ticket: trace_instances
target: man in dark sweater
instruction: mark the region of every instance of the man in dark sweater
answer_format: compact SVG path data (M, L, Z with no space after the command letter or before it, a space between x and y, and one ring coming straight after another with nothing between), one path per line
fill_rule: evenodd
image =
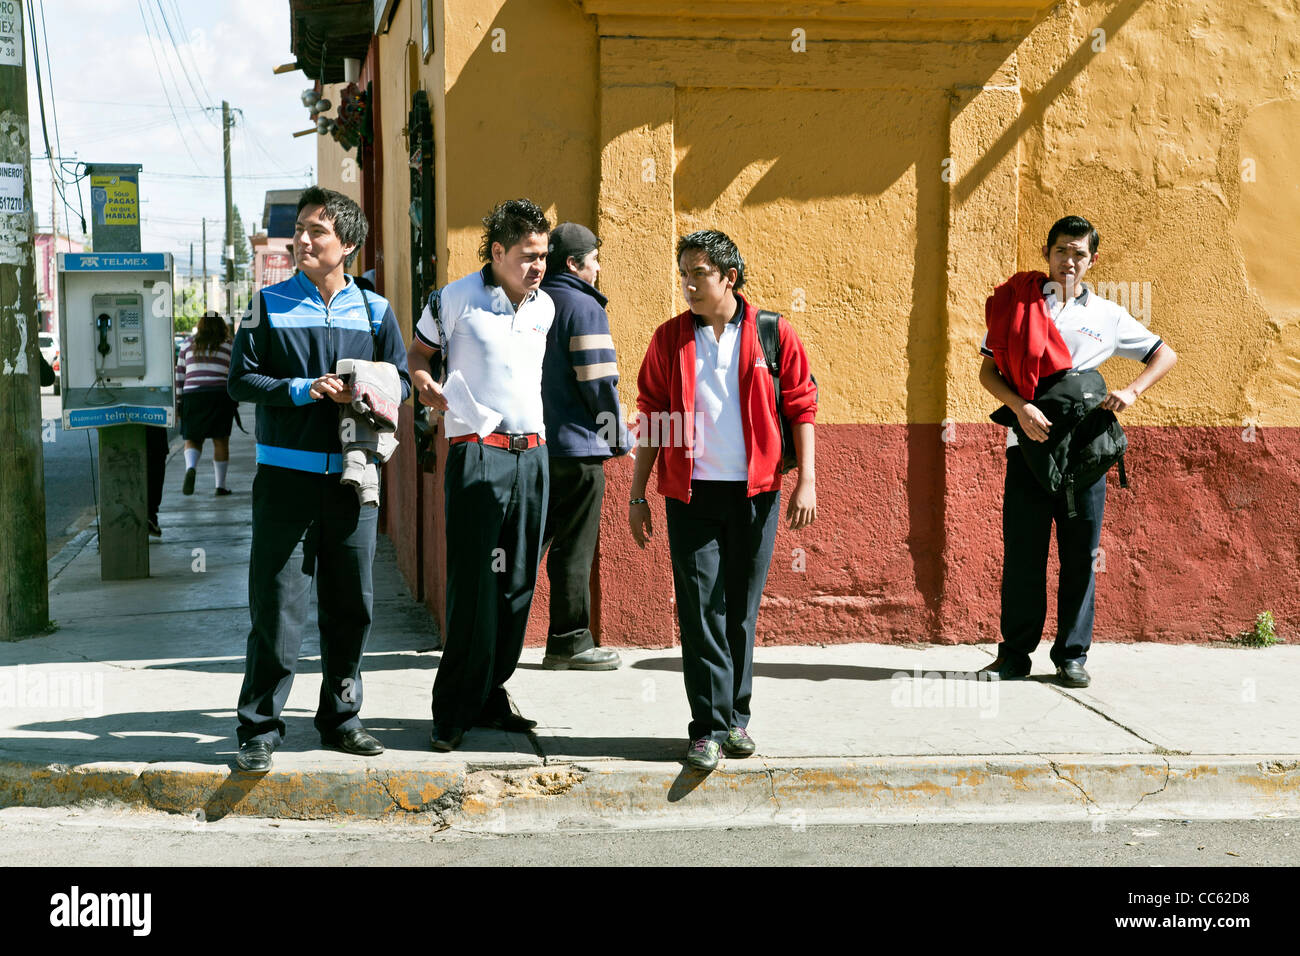
M616 356L605 309L607 298L595 288L599 267L596 235L577 223L562 223L551 232L547 269L541 286L555 302L555 319L549 331L543 368L542 396L548 443L551 490L544 538L550 543L546 568L550 586L550 608L545 670L613 670L621 663L615 650L595 646L591 625L590 577L598 536L605 482L603 464L606 459L626 453L630 448L619 404Z

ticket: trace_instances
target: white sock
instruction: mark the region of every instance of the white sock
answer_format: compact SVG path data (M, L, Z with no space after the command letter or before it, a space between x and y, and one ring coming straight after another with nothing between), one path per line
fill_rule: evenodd
M200 458L201 450L197 449L186 448L184 451L185 464L187 470L195 468Z
M228 467L228 461L220 461L214 459L213 463L215 475L216 487L221 488L226 487L226 478Z

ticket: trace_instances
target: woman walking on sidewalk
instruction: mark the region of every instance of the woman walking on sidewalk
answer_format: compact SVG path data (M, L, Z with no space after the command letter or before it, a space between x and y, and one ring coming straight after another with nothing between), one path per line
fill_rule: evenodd
M185 495L193 495L197 466L205 439L212 439L216 495L230 495L226 484L231 428L237 405L230 399L227 390L232 344L227 324L222 316L215 312L206 312L200 319L195 332L182 346L176 368L176 387L181 415L186 470L182 490Z

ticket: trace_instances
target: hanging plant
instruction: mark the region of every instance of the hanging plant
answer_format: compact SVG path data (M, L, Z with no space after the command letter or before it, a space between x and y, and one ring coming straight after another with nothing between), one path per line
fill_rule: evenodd
M340 94L340 102L336 117L332 123L329 132L342 147L346 150L373 143L373 138L371 118L372 106L371 83L362 91L355 82L345 87Z

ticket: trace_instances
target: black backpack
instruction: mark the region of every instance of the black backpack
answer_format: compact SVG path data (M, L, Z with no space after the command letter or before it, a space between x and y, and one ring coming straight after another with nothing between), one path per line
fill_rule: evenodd
M416 457L422 471L428 473L436 472L438 417L415 396L413 422ZM438 332L440 347L430 361L430 369L434 380L440 384L445 382L447 375L447 337L443 326L440 308L440 289L434 289L429 295L427 302Z
M1118 467L1121 488L1129 488L1124 460L1128 445L1124 431L1113 412L1099 407L1108 392L1103 378L1097 370L1068 370L1040 380L1033 403L1053 422L1046 442L1032 442L1024 433L1014 412L1004 404L989 416L994 422L1011 427L1018 439L1018 447L1030 471L1048 493L1065 497L1068 517L1076 517L1076 490L1089 488L1114 466Z
M783 475L797 466L792 427L782 413L783 409L781 388L779 376L780 368L779 313L760 309L757 314L757 332L767 366L772 378L775 396L776 410L781 429L782 455L779 471ZM814 386L818 385L815 376L811 376Z

